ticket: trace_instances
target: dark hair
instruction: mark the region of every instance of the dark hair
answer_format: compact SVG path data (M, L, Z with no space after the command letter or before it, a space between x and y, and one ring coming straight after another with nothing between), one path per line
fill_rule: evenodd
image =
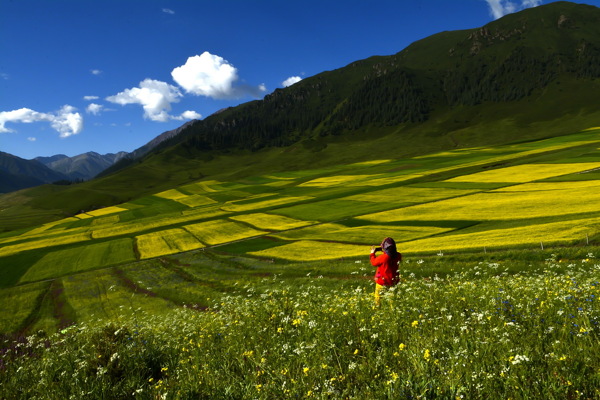
M391 238L390 237L386 237L381 244L381 247L385 253L389 256L394 256L397 254L397 250L395 241Z

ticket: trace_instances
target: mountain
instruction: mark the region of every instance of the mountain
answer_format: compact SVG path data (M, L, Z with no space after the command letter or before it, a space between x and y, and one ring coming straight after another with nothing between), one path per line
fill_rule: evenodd
M337 136L345 136L359 133L364 136L394 131L397 139L406 135L416 127L420 130L421 141L427 137L432 138L442 146L451 143L456 146L476 145L490 140L499 142L526 139L529 134L518 128L494 138L484 131L474 132L472 126L496 124L504 119L517 128L527 127L530 123L554 120L568 114L592 113L597 105L600 71L600 8L564 2L557 2L511 14L477 29L440 33L414 43L395 55L375 57L353 63L341 69L322 73L265 96L264 100L251 102L225 111L189 126L178 137L163 143L162 148L175 145L206 151L241 149L259 149L272 146L285 147L301 142L320 148Z
M49 157L37 157L35 159L53 170L61 173L68 177L71 181L86 180L91 179L127 155L128 153L124 152L120 152L116 154L110 153L102 155L95 152L88 152L73 157L69 157L65 155L57 155Z
M276 90L262 99L231 107L202 120L189 122L145 154L125 158L91 181L67 187L33 190L25 194L30 198L17 206L44 210L48 219L82 210L115 204L205 178L234 180L263 174L380 159L400 159L449 149L496 145L564 135L600 125L600 8L566 2L556 2L507 15L480 28L439 33L415 42L393 56L376 56L307 78L287 88ZM15 208L13 227L20 227ZM7 206L3 214L10 215L11 209Z
M104 169L98 176L103 176L109 174L114 171L117 171L130 165L145 155L165 141L166 141L175 137L189 126L193 125L198 120L191 120L182 125L182 126L170 131L166 131L156 137L144 145L129 153L123 155L110 166Z
M25 188L67 179L65 175L52 170L36 160L26 160L4 152L0 152L0 193L6 193Z
M130 164L135 160L142 157L164 141L173 138L196 120L192 120L173 130L164 132L142 146L130 153L125 152L111 153L101 155L95 152L89 152L72 157L64 155L56 155L49 157L36 157L35 159L53 170L61 173L67 176L71 181L88 180L100 175L110 172L115 164L117 169Z

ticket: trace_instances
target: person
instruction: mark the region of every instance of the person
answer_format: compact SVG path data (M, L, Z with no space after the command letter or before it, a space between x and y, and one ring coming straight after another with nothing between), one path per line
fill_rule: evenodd
M398 284L400 279L398 270L399 264L402 260L402 255L397 250L395 241L391 237L386 237L382 242L380 247L371 246L370 261L373 266L377 267L374 279L376 285L375 290L375 302L376 306L380 306L380 299L382 294L390 288ZM383 254L376 256L377 251L383 251Z

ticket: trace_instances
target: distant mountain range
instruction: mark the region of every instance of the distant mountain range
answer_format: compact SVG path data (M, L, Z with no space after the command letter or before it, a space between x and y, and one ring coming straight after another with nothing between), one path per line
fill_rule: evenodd
M75 182L86 181L92 179L121 160L132 160L143 156L165 140L170 139L182 131L188 124L184 125L174 130L164 132L143 146L129 153L123 151L115 154L111 153L102 155L95 152L89 152L72 157L61 154L48 157L37 157L31 160L23 159L7 153L0 152L0 193L5 193L49 183L60 183L65 184Z
M49 168L55 171L63 174L70 180L74 181L87 180L91 179L101 172L115 163L128 154L125 152L120 152L116 154L111 153L103 155L93 152L89 152L72 157L64 155L57 155L50 157L36 157L35 160L40 162Z
M35 160L26 160L4 152L0 152L0 193L6 193L25 188L67 179L66 175L55 171L49 168L40 162Z

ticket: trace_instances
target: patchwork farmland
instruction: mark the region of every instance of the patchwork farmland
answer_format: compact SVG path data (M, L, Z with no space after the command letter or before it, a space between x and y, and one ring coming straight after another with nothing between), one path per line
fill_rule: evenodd
M0 294L7 304L17 304L20 297L31 307L4 307L0 319L12 322L2 325L3 331L32 330L42 323L48 328L48 298L43 294L51 290L47 282L60 281L69 321L85 320L99 315L78 308L82 304L102 303L106 309L122 307L126 297L110 294L116 289L147 295L165 287L177 287L164 296L161 309L171 304L206 304L208 291L213 296L226 286L218 256L239 257L259 263L270 262L310 263L320 261L364 258L370 245L389 235L397 239L399 248L407 257L452 252L482 252L588 243L599 238L600 228L600 131L595 129L564 137L492 148L463 149L404 160L383 160L339 166L325 170L307 170L256 177L236 182L200 181L117 206L90 211L44 225L0 236ZM154 276L164 276L159 285L146 283L139 275L140 265ZM187 252L188 266L175 265L165 257ZM204 268L189 268L197 262L188 260L203 260ZM50 330L60 328L60 318L55 318ZM93 280L94 290L83 290L89 280ZM179 280L189 286L174 285Z
M42 364L3 350L0 354L0 370L19 371L17 381L5 376L6 394L21 390L24 379L29 393L46 393L49 387L60 397L77 390L106 395L145 393L146 398L194 398L194 393L222 393L222 382L229 382L243 398L313 397L316 390L326 398L352 392L354 387L371 388L373 374L383 374L373 393L439 393L443 396L502 392L505 397L526 398L551 393L557 398L575 398L578 392L597 396L598 368L597 336L600 322L597 306L600 267L596 262L600 232L600 128L569 136L494 148L463 149L403 160L385 160L253 177L238 181L200 181L112 207L89 211L57 221L0 235L0 334L9 337L29 336L22 348L38 351L46 346L48 333L64 352L45 351ZM404 258L401 268L403 283L385 297L392 319L385 320L372 310L372 269L367 262L368 248L386 236L394 237ZM86 365L68 373L72 379L47 382L39 376L57 376L74 365ZM257 371L234 383L229 378L239 370ZM487 355L485 361L465 360L474 353ZM403 378L402 371L417 371L413 381ZM529 382L533 376L543 376L543 384Z

